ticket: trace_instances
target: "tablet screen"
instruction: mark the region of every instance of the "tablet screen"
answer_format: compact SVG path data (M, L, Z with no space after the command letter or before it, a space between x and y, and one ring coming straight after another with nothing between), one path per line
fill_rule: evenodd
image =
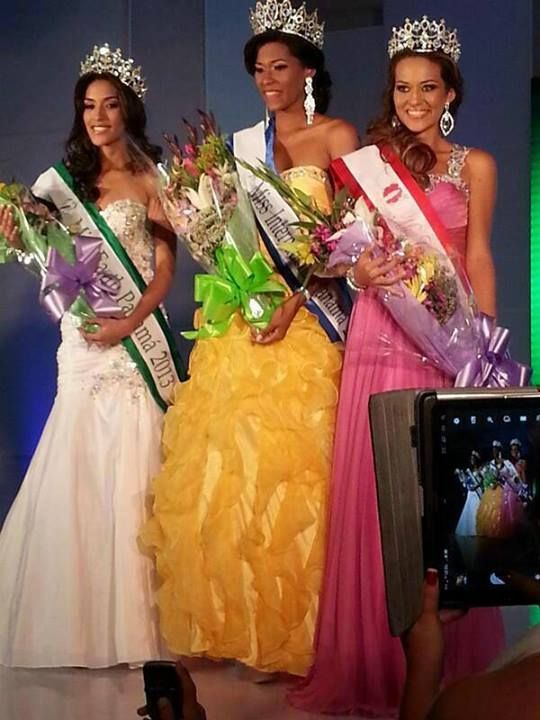
M429 553L440 571L442 600L480 604L500 604L517 601L504 576L509 571L515 571L540 580L540 514L539 510L540 428L540 401L535 399L472 399L437 403L433 409L431 421L433 446L432 506L433 518L428 542L435 542Z

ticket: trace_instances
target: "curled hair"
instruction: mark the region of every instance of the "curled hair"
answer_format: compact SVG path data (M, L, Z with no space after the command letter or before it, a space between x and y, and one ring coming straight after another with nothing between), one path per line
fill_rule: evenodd
M301 63L304 68L315 70L315 75L313 79L313 93L317 111L324 114L330 105L332 80L325 66L325 58L323 52L314 45L299 36L275 30L269 30L252 37L244 47L244 62L247 72L254 77L258 53L264 45L276 42L285 45L293 56Z
M393 98L395 83L395 72L397 64L404 58L413 57L423 57L437 64L440 68L441 76L447 90L454 89L455 97L450 106L450 110L455 118L463 99L463 79L459 68L449 56L441 52L424 53L420 54L410 50L404 50L394 56L389 63L386 87L383 94L382 112L380 116L367 127L367 144L390 145L416 180L422 187L426 187L429 182L428 174L436 164L436 156L433 150L425 143L419 140L416 135L400 122L396 128L391 124L396 116L396 112Z
M83 117L86 92L90 84L97 80L106 80L114 86L118 93L121 111L129 140L128 148L130 167L133 172L144 172L148 166L141 160L146 156L154 163L159 162L162 151L159 146L151 144L146 135L146 114L143 102L132 89L125 85L110 73L88 73L79 78L74 90L74 104L75 114L72 128L66 144L64 161L73 176L76 189L83 199L95 202L100 195L96 183L101 171L101 162L99 149L93 145L86 130Z

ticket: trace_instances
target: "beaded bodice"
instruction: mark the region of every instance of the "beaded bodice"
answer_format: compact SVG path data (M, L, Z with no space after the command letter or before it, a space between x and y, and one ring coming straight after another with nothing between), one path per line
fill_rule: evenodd
M433 190L436 185L442 182L449 182L465 193L468 197L469 191L469 187L462 177L462 173L467 156L470 152L470 148L456 144L453 144L449 157L445 173L430 173L430 187L428 192Z
M64 392L86 392L95 397L100 396L112 386L122 385L133 401L143 396L145 389L145 383L135 363L121 343L111 346L88 342L79 330L80 320L66 312L61 321L62 342L57 355L59 372L58 377L58 390ZM153 279L153 243L146 226L146 207L140 203L132 200L117 200L108 205L101 214L147 283Z
M281 176L286 183L296 189L300 190L314 199L317 205L321 210L326 211L330 209L332 194L332 190L328 174L326 171L319 167L312 165L296 166L282 172Z
M151 282L153 275L153 246L151 238L146 228L146 206L136 201L126 199L112 202L103 210L101 214L122 245L142 276L146 283Z

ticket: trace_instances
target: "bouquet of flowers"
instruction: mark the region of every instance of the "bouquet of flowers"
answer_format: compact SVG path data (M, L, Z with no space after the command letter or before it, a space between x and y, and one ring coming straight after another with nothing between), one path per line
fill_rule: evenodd
M182 334L189 339L215 337L225 333L232 321L235 311L239 310L248 324L256 328L265 328L285 294L284 285L272 279L273 270L259 251L257 228L249 200L240 183L236 170L234 157L219 132L212 116L201 112L200 133L187 122L188 142L182 147L176 137L165 136L171 155L171 163L163 169L162 203L166 214L175 232L193 258L210 274L195 276L195 299L202 304L203 324L199 330Z
M372 257L397 258L404 276L392 289L378 288L376 292L395 320L416 347L422 362L428 361L451 377L457 386L495 386L526 385L530 376L530 369L511 360L508 350L509 334L507 329L496 326L494 319L479 313L469 282L458 261L454 262L442 245L433 243L428 239L413 242L407 237L392 232L382 216L361 196L355 200L344 189L337 194L330 212L325 214L319 210L313 200L297 190L290 188L276 173L266 166L253 167L245 164L251 172L274 187L300 218L293 241L279 246L314 274L330 274L355 263L363 252L369 252ZM376 352L396 353L395 340L379 336L376 343Z
M12 213L19 233L20 247L13 247L0 233L0 264L18 261L27 269L41 277L40 301L54 320L59 320L67 310L78 317L86 330L91 331L96 327L90 320L97 315L109 317L117 315L121 312L113 297L118 290L117 281L100 271L101 240L76 234L63 226L46 205L36 200L28 188L18 183L5 184L0 182L0 207L7 206Z
M389 260L397 256L404 276L392 291L382 288L377 290L380 299L398 324L419 351L418 355L422 362L428 361L451 378L457 387L501 387L526 385L530 379L531 369L512 360L509 353L509 330L496 325L494 318L489 317L478 310L473 292L460 260L452 256L452 251L426 237L412 241L409 237L392 232L382 216L369 208L361 197L357 202L356 209L363 205L363 214L371 213L372 242L365 247L375 256L381 254ZM383 338L389 352L397 351L392 342Z
M254 167L247 163L239 161L257 177L270 184L283 198L300 219L293 224L296 229L293 241L280 243L280 249L292 258L295 263L307 270L305 284L311 275L332 275L332 268L343 262L350 265L353 257L360 255L362 243L371 238L369 227L355 213L355 201L344 189L337 193L330 209L326 212L320 209L314 199L300 190L289 185L275 172L265 165Z

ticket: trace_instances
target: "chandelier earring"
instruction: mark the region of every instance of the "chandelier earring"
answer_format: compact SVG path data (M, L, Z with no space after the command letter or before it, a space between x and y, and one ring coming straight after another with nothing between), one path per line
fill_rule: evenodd
M449 109L450 107L450 102L447 101L445 105L445 110L440 119L440 129L443 136L446 137L453 131L455 124L454 119Z
M313 77L307 76L305 82L305 92L304 107L306 118L306 122L308 126L311 126L313 123L316 105L313 93Z
M401 124L397 116L395 114L392 118L391 122L391 126L393 130L397 131L399 128Z

